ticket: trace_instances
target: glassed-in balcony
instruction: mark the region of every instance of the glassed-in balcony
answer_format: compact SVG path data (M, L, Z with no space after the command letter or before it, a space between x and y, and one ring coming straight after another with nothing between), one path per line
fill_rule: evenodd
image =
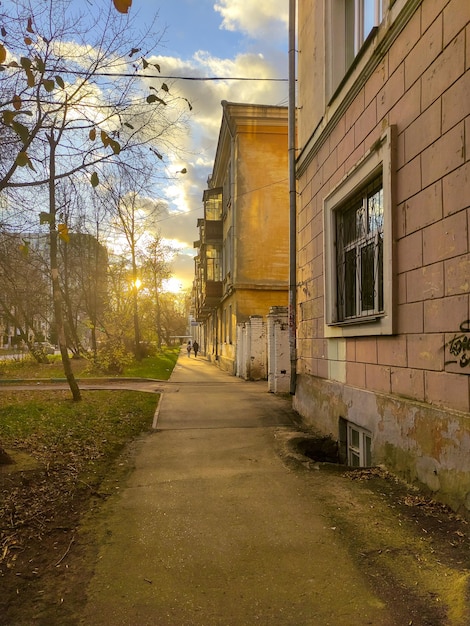
M197 221L200 235L199 240L194 245L199 248L196 271L197 279L197 290L195 306L196 310L196 319L205 319L218 304L223 294L222 269L222 253L223 233L222 210L222 188L205 190L203 195L204 209L204 218Z

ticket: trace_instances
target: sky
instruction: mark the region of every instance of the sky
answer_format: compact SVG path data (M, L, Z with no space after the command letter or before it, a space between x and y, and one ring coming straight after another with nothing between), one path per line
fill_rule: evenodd
M165 79L172 92L188 99L192 106L187 134L179 157L171 157L166 167L171 179L162 183L155 193L165 208L158 224L162 237L172 243L179 251L172 264L173 276L172 286L190 287L194 276L194 241L198 239L197 219L203 216L202 195L212 170L222 115L221 101L262 104L287 105L288 89L288 0L133 0L130 12L144 28L157 15L155 27L161 35L157 58L152 57L147 60L160 64L162 76L221 77L227 80L194 81ZM236 77L263 79L280 77L284 81L245 81L229 80ZM187 174L175 174L185 167Z

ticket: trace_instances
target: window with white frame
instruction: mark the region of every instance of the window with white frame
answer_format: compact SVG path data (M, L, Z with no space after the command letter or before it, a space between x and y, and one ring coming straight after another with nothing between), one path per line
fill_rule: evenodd
M223 265L223 280L228 284L232 283L232 278L233 252L233 229L231 226L228 231L224 240L223 247L222 259Z
M222 271L221 256L222 252L220 246L210 245L206 245L206 281L222 281Z
M369 152L330 193L324 200L324 256L325 278L325 337L339 337L381 334L392 334L394 330L393 318L392 195L392 128L389 128L382 138L371 148Z
M347 59L347 65L349 65L357 54L373 28L379 25L382 20L383 12L382 4L384 0L344 0L345 8L345 39L347 43L346 51Z
M370 467L372 463L371 450L372 437L370 432L352 423L348 423L347 438L348 466L357 467Z
M328 55L327 90L330 96L339 84L372 31L382 22L384 15L384 0L329 0L328 5L327 21L329 25L328 34Z
M223 184L223 214L225 215L228 207L231 203L232 187L232 166L230 161L227 166L226 175Z
M228 316L228 340L231 345L233 342L233 322L232 309L232 305L229 305Z

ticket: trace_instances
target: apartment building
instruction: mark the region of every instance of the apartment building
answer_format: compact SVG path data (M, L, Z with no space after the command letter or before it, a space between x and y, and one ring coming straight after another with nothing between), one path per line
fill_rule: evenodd
M213 169L203 196L204 217L198 220L199 239L195 244L197 250L193 295L194 317L198 324L198 342L207 357L232 374L237 374L237 328L255 319L265 320L271 308L288 306L289 228L287 138L287 107L234 103L222 101L222 119ZM263 365L253 366L249 378L264 378Z
M438 499L463 512L470 512L470 230L470 3L466 0L298 0L298 153L296 169L298 184L297 231L297 375L294 405L307 425L339 441L342 459L355 467L382 464L402 476L428 489Z

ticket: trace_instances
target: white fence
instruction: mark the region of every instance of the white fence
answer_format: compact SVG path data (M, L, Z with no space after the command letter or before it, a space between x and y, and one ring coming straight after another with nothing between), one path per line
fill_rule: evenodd
M237 326L237 362L236 375L247 380L268 380L268 391L275 393L288 393L290 384L290 370L288 316L287 307L271 307L266 323L261 316L251 316L247 322Z

